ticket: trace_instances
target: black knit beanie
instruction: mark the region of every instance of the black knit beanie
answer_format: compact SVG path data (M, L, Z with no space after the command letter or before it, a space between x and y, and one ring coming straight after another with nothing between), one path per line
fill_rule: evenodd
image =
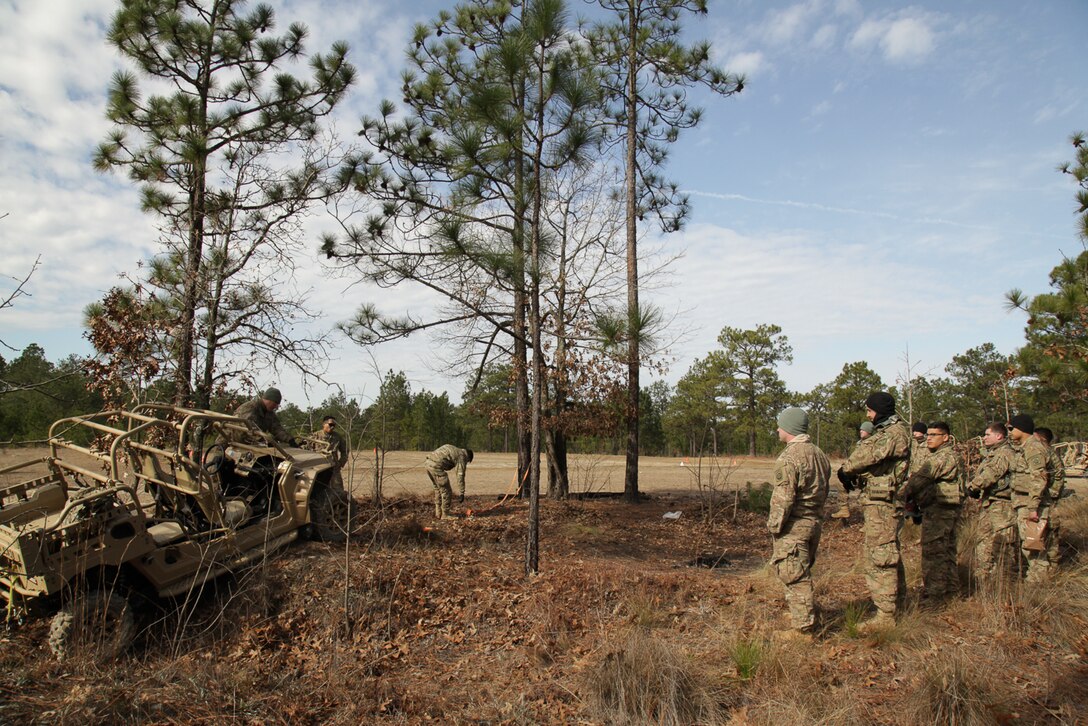
M865 401L865 406L874 411L877 415L877 420L887 418L895 413L895 402L893 397L887 392L880 391L871 394Z

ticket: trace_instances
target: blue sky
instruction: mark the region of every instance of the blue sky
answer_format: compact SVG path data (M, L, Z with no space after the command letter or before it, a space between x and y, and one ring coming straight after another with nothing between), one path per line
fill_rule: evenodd
M1073 186L1055 167L1072 157L1068 135L1088 127L1088 85L1082 80L1088 5L1084 0L903 2L710 0L710 16L691 26L691 36L712 41L718 63L749 77L744 94L732 99L701 98L705 119L675 145L668 172L692 197L694 211L685 230L662 241L665 253L682 255L671 267L671 286L652 293L683 335L671 348L671 383L711 349L721 328L779 324L794 346L794 363L781 371L791 389L804 390L833 378L847 361L866 360L891 385L906 369L907 350L915 371L940 373L952 356L986 341L1009 353L1021 343L1024 319L1003 309L1003 293L1016 286L1032 294L1047 290L1047 274L1063 255L1081 250L1074 233ZM0 311L0 338L18 349L38 341L52 360L89 350L81 336L80 311L155 250L154 222L139 211L136 190L121 176L96 174L88 159L109 128L103 114L108 77L122 62L103 41L115 3L110 0L0 0L0 215L0 296L41 256L41 265L16 307ZM341 136L353 137L359 117L396 92L409 29L453 3L362 0L273 1L281 26L299 20L311 28L310 50L324 50L334 39L348 40L361 78L335 122ZM348 393L370 400L378 388L378 371L404 370L415 386L459 397L464 384L447 378L432 341L425 337L365 351L341 339L326 376ZM316 214L307 226L315 234L297 281L330 328L374 295L345 279L322 276L315 236L331 222ZM318 403L331 389L321 385L307 388L287 374L279 381L290 401ZM406 287L382 295L386 305L418 310L434 300Z

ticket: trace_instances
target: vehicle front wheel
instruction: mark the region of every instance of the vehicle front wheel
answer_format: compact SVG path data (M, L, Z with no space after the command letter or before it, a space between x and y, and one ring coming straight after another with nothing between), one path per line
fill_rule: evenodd
M318 541L338 543L345 541L352 528L353 515L352 510L353 506L349 496L345 491L322 485L317 487L310 498L310 516L311 520L306 533L309 538Z
M93 589L79 595L62 607L52 620L49 635L49 646L58 660L62 661L78 657L86 657L98 662L110 661L123 653L131 646L135 636L135 619L129 600L116 592Z

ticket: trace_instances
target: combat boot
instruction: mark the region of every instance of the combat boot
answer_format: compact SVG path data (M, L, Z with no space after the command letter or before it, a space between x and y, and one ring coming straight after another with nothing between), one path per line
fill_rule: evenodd
M882 611L878 611L875 615L865 621L858 626L859 633L871 633L875 631L893 628L896 624L896 620L893 614Z
M773 631L772 640L777 643L787 644L792 643L812 643L814 638L812 632L792 628L790 629Z
M831 514L831 518L836 519L849 519L851 515L851 512L847 503L843 502L839 509Z

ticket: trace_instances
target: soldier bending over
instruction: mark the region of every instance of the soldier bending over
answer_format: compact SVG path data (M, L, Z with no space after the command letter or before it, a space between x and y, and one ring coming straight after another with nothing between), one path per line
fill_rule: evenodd
M460 448L447 443L429 454L426 459L425 467L435 491L435 517L439 519L448 519L453 518L451 511L452 490L447 472L455 468L459 492L460 502L464 503L465 483L465 471L467 466L473 459L473 450Z

